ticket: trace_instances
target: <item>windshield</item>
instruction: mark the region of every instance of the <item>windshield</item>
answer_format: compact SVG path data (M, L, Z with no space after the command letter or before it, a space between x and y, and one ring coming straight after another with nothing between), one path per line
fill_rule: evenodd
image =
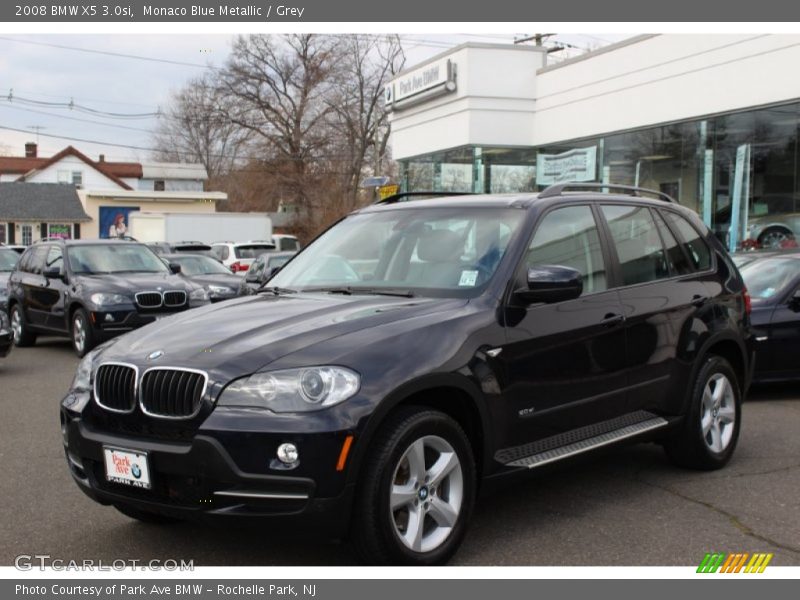
M274 246L264 244L262 245L241 245L234 247L234 254L236 258L243 259L249 259L256 258L261 255L275 250Z
M12 250L4 249L0 249L0 272L7 271L12 271L14 267L20 258L20 254Z
M67 252L68 259L73 272L81 274L136 273L136 272L155 273L169 272L168 267L158 258L156 254L144 245L129 243L121 243L119 244L103 244L68 247Z
M232 275L231 271L216 260L205 256L196 256L189 255L185 256L173 256L169 258L169 261L180 265L182 274L189 276L212 274L223 274Z
M782 292L786 286L792 282L800 272L800 260L775 258L752 261L741 268L740 271L753 301L765 301Z
M286 265L270 282L270 287L297 290L336 288L386 290L390 289L415 290L424 294L440 296L466 296L487 283L494 273L513 235L521 223L524 212L518 209L460 208L406 208L359 214L348 217L327 231Z

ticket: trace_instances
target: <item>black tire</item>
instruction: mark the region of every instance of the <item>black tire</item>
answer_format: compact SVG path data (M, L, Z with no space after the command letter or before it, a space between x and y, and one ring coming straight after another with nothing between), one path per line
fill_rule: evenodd
M10 311L10 317L12 325L13 338L14 345L18 347L27 347L32 346L36 343L37 334L31 331L27 323L23 312L19 304L15 304ZM18 319L18 329L15 329L15 319Z
M368 564L396 564L423 565L444 564L456 552L464 537L475 501L476 485L476 469L472 449L466 435L457 422L444 413L422 407L403 407L391 415L375 437L358 487L352 524L351 539L361 560ZM407 508L390 510L390 494L393 484L402 476L403 468L408 467L403 485L414 486L410 465L403 457L417 443L423 445L425 455L424 468L426 473L430 473L435 460L443 456L424 444L441 444L442 440L454 452L460 472L455 468L433 485L424 482L425 495L419 490L410 493L414 500L407 503ZM406 515L405 531L411 531L412 509L422 515L421 539L428 535L438 545L422 551L415 551L402 541L396 520ZM460 507L451 526L442 526L439 520L442 505L457 504L460 495Z
M115 508L121 513L128 517L141 522L144 523L156 525L169 525L179 522L179 520L174 518L159 514L138 509L124 505L114 505Z
M769 227L760 234L758 240L759 246L763 248L776 249L781 248L781 242L787 240L792 240L796 238L790 229L774 226L773 227Z
M699 470L715 470L724 467L730 460L737 444L741 422L741 384L729 363L722 357L712 355L707 358L697 374L692 385L687 414L678 429L665 440L664 447L668 457L676 464L682 467ZM732 394L732 400L721 406L714 401L710 403L716 406L716 414L705 407L704 396L707 386L715 391L722 377L727 380ZM722 425L720 420L718 433L723 441L728 434L728 440L719 451L712 449L714 434L710 429L707 434L703 434L703 421L709 416L712 420L712 430L714 419L723 414L723 408L728 414L732 408L735 422Z
M72 342L73 348L77 356L81 358L90 351L97 345L97 341L93 327L85 310L79 307L73 314L70 323L70 335ZM82 337L78 330L81 326L83 333Z

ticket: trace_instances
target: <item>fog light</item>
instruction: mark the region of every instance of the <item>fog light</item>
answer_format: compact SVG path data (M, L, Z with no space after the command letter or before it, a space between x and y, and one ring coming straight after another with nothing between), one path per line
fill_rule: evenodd
M284 443L279 446L277 450L277 457L279 461L288 465L297 462L299 456L298 451L295 445L290 443Z
M109 313L108 312L105 316L105 321L108 322L114 322L115 319L114 318L113 314Z

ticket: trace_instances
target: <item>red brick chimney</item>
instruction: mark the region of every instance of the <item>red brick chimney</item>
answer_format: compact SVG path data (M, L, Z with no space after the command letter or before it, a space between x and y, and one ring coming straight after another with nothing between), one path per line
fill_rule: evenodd
M37 144L30 142L25 144L25 154L26 158L37 158Z
M99 162L103 163L104 161L105 163L105 156L104 154L100 154L99 157Z

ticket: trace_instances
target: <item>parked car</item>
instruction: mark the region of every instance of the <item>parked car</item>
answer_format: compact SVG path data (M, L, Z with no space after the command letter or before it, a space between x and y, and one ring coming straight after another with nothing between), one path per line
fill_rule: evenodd
M302 247L296 236L287 234L273 234L272 238L275 248L278 252L298 252Z
M152 523L187 518L257 521L351 539L363 561L424 564L444 562L456 551L467 529L478 487L624 440L661 442L674 463L697 469L719 469L731 459L739 434L742 397L750 382L753 351L745 286L726 251L693 212L671 201L646 199L644 190L601 194L602 187L556 185L538 194L476 196L381 203L359 210L334 225L295 257L259 293L193 311L116 339L84 358L60 409L67 465L79 488L97 502L111 505L132 518Z
M295 252L270 252L270 253L260 255L251 265L245 275L243 284L243 288L252 292L255 291L265 283L297 253Z
M5 245L4 248L12 250L18 253L18 254L22 254L28 247L29 246L19 245Z
M13 338L11 328L10 321L6 312L0 310L0 358L6 357L9 353L11 351Z
M7 313L8 291L8 281L9 277L20 257L18 253L4 246L0 248L0 312Z
M748 222L748 238L757 242L759 247L769 249L777 249L789 247L796 245L795 239L797 232L800 232L800 213L786 213L756 217L751 217Z
M216 256L223 264L231 269L233 273L243 275L249 268L253 261L262 254L275 251L275 244L270 241L252 241L243 243L229 242L213 242L212 247L213 251Z
M740 269L746 265L761 259L767 257L800 252L800 248L788 248L790 249L767 250L755 250L743 252L737 252L732 255L732 259L735 265Z
M161 258L171 264L179 265L181 274L192 282L205 288L212 303L233 298L240 294L241 277L234 274L217 260L208 256L198 254L176 253L161 256Z
M9 278L9 309L15 346L29 346L35 343L38 334L66 335L71 338L75 352L81 357L99 343L112 337L193 307L210 303L205 289L174 273L143 243L113 240L87 240L50 242L34 245L23 254Z
M742 267L741 272L752 298L752 312L751 317L756 341L757 357L754 376L757 381L800 380L800 365L797 360L800 355L800 252L786 252L760 258Z

